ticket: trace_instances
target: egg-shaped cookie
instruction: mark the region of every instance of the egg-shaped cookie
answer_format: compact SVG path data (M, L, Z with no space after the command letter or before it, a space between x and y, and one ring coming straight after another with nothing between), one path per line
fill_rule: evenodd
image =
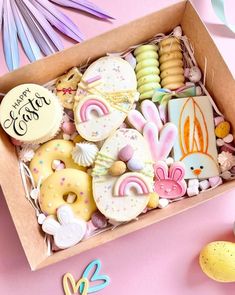
M182 50L180 40L174 37L169 37L159 42L159 58L160 68L161 86L168 89L173 90L184 86L185 76L184 78L183 57Z
M121 128L107 139L98 154L92 174L93 178L93 193L94 199L99 210L109 219L119 222L123 222L131 220L137 217L147 206L150 200L151 194L153 191L153 168L151 156L148 147L147 143L142 135L137 131L133 129L129 129ZM125 172L125 170L115 175L110 173L110 169L119 157L119 152L126 146L133 148L134 153L132 159L136 161L137 164L142 162L142 167L139 165L130 165L134 169Z
M135 100L138 99L136 76L134 70L128 62L119 57L106 56L99 59L90 65L85 72L80 83L79 82L74 109L75 122L76 127L80 135L86 140L95 142L100 141L105 139L121 125L125 119Z
M136 71L138 91L140 94L140 99L151 99L155 89L160 88L160 83L158 53L158 46L153 44L149 44L147 45L142 45L136 48L134 52L135 58L136 56L137 64L135 70Z

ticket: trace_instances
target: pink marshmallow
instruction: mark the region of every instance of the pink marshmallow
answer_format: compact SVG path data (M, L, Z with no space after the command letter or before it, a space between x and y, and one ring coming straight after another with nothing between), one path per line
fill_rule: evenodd
M215 126L216 126L220 123L224 121L224 118L222 116L218 116L214 118L214 122Z
M209 181L210 185L212 188L221 184L222 184L222 178L220 176L217 176L209 178Z

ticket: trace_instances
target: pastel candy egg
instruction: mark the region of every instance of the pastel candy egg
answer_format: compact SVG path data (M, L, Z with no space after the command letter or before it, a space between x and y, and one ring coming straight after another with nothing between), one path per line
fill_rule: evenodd
M134 156L128 161L127 166L130 171L139 171L143 169L144 167L144 163L139 159Z
M115 161L109 169L109 174L112 176L119 176L123 174L124 172L125 174L126 168L126 164L122 161Z
M155 192L153 192L149 194L150 197L149 202L147 206L149 208L157 208L157 207L159 203L159 195Z
M101 212L97 211L96 213L95 211L92 215L91 220L93 224L96 228L103 228L107 226L107 220L106 218Z
M227 136L223 138L223 139L225 143L229 143L233 142L233 138L234 139L232 134L228 134Z
M73 134L76 130L76 128L74 124L75 123L70 122L64 122L62 125L62 129L64 133L69 135Z
M223 138L227 136L229 134L230 130L230 123L226 121L219 123L215 129L215 135L219 138Z
M164 198L160 198L159 201L158 208L162 209L168 206L169 204L169 200Z
M199 262L202 270L207 276L216 281L223 282L235 282L235 243L222 241L217 241L207 244L202 250L200 254Z
M126 162L130 160L132 157L134 153L134 151L131 145L127 145L125 146L120 150L118 154L118 158L122 161Z

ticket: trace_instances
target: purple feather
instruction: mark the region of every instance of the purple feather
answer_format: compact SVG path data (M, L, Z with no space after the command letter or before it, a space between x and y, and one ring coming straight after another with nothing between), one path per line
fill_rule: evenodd
M11 70L18 68L19 64L19 52L17 36L17 31L16 26L13 15L11 6L9 0L4 0L3 3L3 44L5 57L8 68Z
M22 0L16 0L17 5L27 24L29 28L30 28L35 40L42 51L45 55L49 55L56 52L57 50L53 42L50 37L45 30L38 22L35 18L33 14L29 11L25 5ZM47 25L52 29L49 24ZM57 35L54 31L55 36L57 36Z
M23 48L30 61L32 62L42 57L42 55L38 46L30 30L20 12L14 0L10 0L16 25L19 38L21 42Z
M103 19L113 19L113 17L107 14L107 13L97 6L86 0L49 0L51 1L58 4L62 6L68 7L84 11L97 17Z
M64 14L57 10L53 4L52 4L47 0L32 0L32 2L37 9L42 13L49 22L59 30L66 35L79 42L83 41L82 34L74 23Z

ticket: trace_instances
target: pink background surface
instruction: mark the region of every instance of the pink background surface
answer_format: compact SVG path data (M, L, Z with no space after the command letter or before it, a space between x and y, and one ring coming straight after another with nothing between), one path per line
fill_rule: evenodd
M198 255L202 247L207 243L214 240L224 240L235 241L232 231L232 226L235 215L235 200L233 191L179 215L99 247L37 272L31 272L28 265L6 205L3 195L0 199L0 294L13 295L11 294L26 295L33 294L58 295L63 294L61 279L64 273L71 272L77 280L86 266L92 259L99 258L102 262L102 272L108 274L111 278L111 285L97 294L118 295L123 294L138 295L143 294L186 295L227 295L234 294L235 284L222 284L211 281L201 272L198 263ZM153 0L122 0L116 1L92 0L108 11L117 19L112 23L99 21L70 10L69 14L88 38L136 18L176 2L172 0L159 1ZM235 76L234 41L235 36L221 24L215 15L208 0L194 0L197 9L202 17L206 22L208 28L222 55ZM235 5L233 0L226 0L226 10L230 20L235 20ZM2 45L0 41L0 75L7 71L2 51ZM21 51L22 65L26 64L27 60ZM64 40L65 47L71 46L71 42Z

